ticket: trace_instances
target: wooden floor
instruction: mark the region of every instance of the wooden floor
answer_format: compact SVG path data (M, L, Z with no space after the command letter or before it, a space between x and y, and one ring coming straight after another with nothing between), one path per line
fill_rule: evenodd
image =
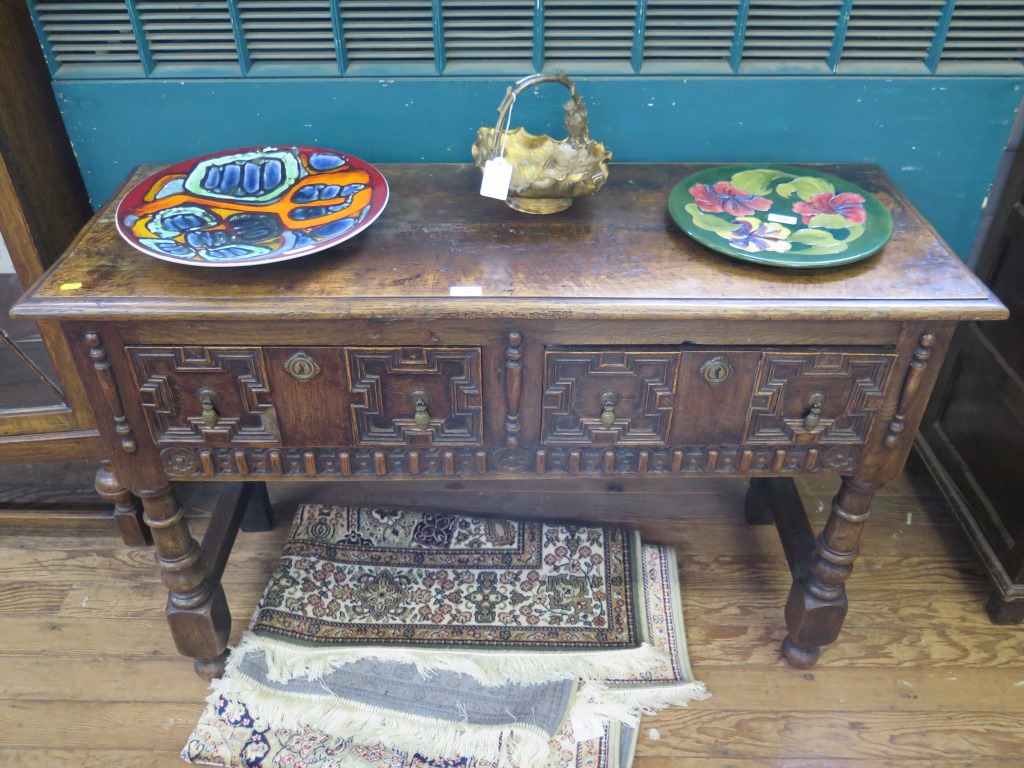
M819 666L810 672L789 669L778 655L789 576L774 527L748 527L742 521L743 482L695 480L682 500L625 491L612 500L633 513L645 509L644 536L674 544L678 549L690 652L697 675L712 690L714 698L644 720L635 763L636 768L899 767L1024 766L1024 628L991 626L983 609L988 587L979 564L939 493L916 464L877 497L849 589L851 608L840 642L824 650ZM187 661L177 656L161 615L165 597L152 565L152 550L124 548L109 522L95 521L76 528L38 525L17 516L0 519L0 765L141 768L182 765L177 755L202 708L206 690ZM287 531L281 524L272 533L241 533L224 580L238 632L252 611ZM823 523L834 483L814 480L800 484L816 530ZM192 522L200 535L207 521L201 510ZM199 489L195 504L208 508L209 493ZM677 521L658 520L671 512Z

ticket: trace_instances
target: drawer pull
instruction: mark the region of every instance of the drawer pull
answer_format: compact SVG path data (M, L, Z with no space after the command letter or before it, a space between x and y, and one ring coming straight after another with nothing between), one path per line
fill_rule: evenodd
M616 421L615 408L620 398L618 394L611 390L600 393L599 399L602 410L600 419L603 426L609 428L613 427Z
M416 390L411 393L415 409L414 421L417 426L421 428L425 428L429 426L431 422L431 417L428 411L429 401L429 396L424 390Z
M201 419L208 429L215 429L219 420L219 415L217 408L220 399L218 394L215 390L205 387L197 391L197 397L202 407Z
M819 392L814 392L807 397L806 404L808 411L804 419L804 429L808 432L813 432L817 430L820 424L822 408L826 401L826 394Z

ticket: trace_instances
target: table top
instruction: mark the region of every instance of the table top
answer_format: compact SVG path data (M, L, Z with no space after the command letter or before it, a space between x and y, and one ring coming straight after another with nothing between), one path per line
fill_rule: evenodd
M12 317L129 320L246 318L289 319L390 317L471 318L475 317L723 319L952 320L1004 318L1007 311L949 248L878 167L858 164L812 166L848 180L875 194L894 218L894 236L880 252L860 262L830 269L789 269L742 262L707 249L682 232L669 216L667 202L674 185L707 164L612 164L606 187L556 215L528 215L479 194L479 171L475 166L455 164L379 164L392 189L389 205L376 223L347 242L291 261L237 268L205 268L161 261L131 248L115 231L113 216L120 197L156 167L138 168L51 269L12 310ZM452 286L468 287L479 296L452 297Z

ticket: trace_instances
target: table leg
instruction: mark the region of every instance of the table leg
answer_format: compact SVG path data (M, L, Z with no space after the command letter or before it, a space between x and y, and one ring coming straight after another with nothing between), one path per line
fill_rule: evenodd
M831 643L837 638L847 612L847 602L844 584L852 571L859 549L858 544L862 527L868 516L871 500L879 484L861 482L845 476L839 490L832 502L830 515L823 531L817 538L807 574L794 580L787 602L785 614L789 633L782 645L783 654L791 665L801 669L813 666L819 657L821 646Z
M218 578L211 578L209 567L198 544L191 536L182 507L170 485L156 490L141 490L137 492L144 504L144 520L151 530L162 580L169 591L167 616L176 647L181 654L195 659L196 674L209 678L222 674L227 657L227 644L232 623L224 593Z
M144 524L140 500L130 491L123 487L116 475L109 460L102 460L95 479L95 489L100 497L114 504L113 518L121 534L123 542L130 546L143 546L150 543L149 531Z

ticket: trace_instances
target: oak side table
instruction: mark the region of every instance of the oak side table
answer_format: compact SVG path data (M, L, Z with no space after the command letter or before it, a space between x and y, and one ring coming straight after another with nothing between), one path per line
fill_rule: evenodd
M682 164L616 164L604 189L554 216L529 216L478 195L479 174L473 165L380 165L391 186L391 202L377 223L344 244L293 261L234 269L202 268L160 261L128 247L113 228L113 212L123 192L154 168L141 168L12 311L14 317L58 320L73 352L110 459L97 484L129 522L141 504L169 596L167 614L178 651L194 659L200 675L222 671L231 619L219 579L244 511L266 502L266 482L320 480L346 483L453 478L467 488L508 491L509 483L565 482L604 494L614 478L746 477L748 521L777 523L794 579L785 610L788 631L782 653L797 668L814 665L821 647L836 640L847 609L845 590L873 493L901 471L957 321L1003 319L1007 311L969 271L878 168L860 165L820 166L873 192L893 214L896 233L880 253L844 268L796 270L744 263L712 252L680 232L666 211L671 187L701 167ZM231 481L201 547L190 533L171 481ZM793 489L794 476L817 473L842 476L827 524L815 537Z

